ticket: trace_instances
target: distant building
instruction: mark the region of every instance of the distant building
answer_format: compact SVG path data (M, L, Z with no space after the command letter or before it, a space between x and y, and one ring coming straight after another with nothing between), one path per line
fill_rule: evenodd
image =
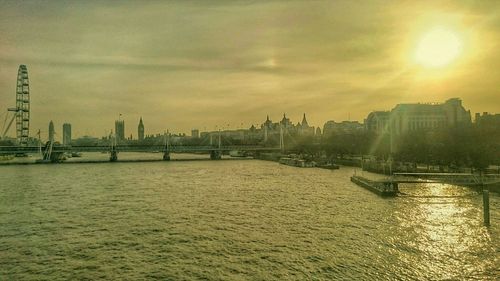
M365 120L364 125L365 123L365 129L372 132L379 133L387 132L389 127L390 113L389 111L373 111L375 112L371 112Z
M71 124L67 123L64 123L63 126L63 145L70 145L71 143L72 134L71 131Z
M138 139L139 141L143 141L144 139L144 126L143 121L141 116L138 127Z
M500 114L492 114L487 112L483 112L482 116L480 113L476 113L475 117L475 121L476 125L481 126L489 126L493 127L500 128Z
M364 125L360 123L357 121L348 121L336 122L332 120L330 120L325 123L323 127L323 135L326 136L336 133L340 133L351 132L360 131L364 129Z
M471 125L471 120L470 111L465 110L460 99L456 98L451 98L444 103L420 104L398 104L389 112L378 111L370 113L365 121L366 130L377 132L391 132L397 135L403 134L410 131L423 130L431 130L462 125Z
M301 135L314 135L315 131L314 132L314 127L309 126L308 122L307 122L305 113L304 112L302 122L297 125L298 131Z
M292 122L291 122L289 118L287 118L285 113L284 112L282 120L280 122L281 126L285 129L290 129L294 128L294 126Z
M115 123L115 135L117 140L125 140L125 128L124 121L122 120L116 120Z
M199 130L197 129L192 129L191 132L191 137L194 138L199 138L200 136Z
M54 124L52 120L51 120L49 124L49 141L54 142L55 133Z
M81 146L86 146L99 145L99 139L91 136L87 136L87 135L74 140L73 143L74 145ZM107 143L108 141L106 140L105 142Z
M317 126L315 134L317 136L321 136L322 134L322 132L319 126L318 128Z
M315 128L313 126L309 126L305 113L304 112L302 121L294 125L288 117L284 114L280 122L273 123L268 116L262 124L259 129L249 130L254 134L259 134L259 138L262 138L266 142L270 139L279 140L279 136L281 131L287 135L307 135L314 136L315 132Z

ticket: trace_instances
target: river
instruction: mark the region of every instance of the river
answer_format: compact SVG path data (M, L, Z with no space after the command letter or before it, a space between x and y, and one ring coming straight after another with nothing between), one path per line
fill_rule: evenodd
M401 185L404 196L385 199L349 182L355 168L343 167L339 170L302 169L259 160L234 160L230 161L198 161L0 166L0 280L7 280L253 280L389 280L468 279L491 280L500 278L500 195L491 193L491 227L482 226L482 196L467 188L441 184Z

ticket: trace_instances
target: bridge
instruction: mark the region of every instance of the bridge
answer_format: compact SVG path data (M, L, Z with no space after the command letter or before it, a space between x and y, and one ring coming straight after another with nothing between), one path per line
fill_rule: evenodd
M163 160L170 160L170 153L209 153L211 158L215 160L220 159L222 154L225 152L235 151L247 153L253 153L281 151L281 147L269 147L249 145L229 145L225 146L219 145L192 146L182 145L106 145L84 146L71 146L57 145L49 142L44 146L0 146L0 155L16 155L41 154L44 161L49 162L56 162L61 161L62 157L65 153L92 152L105 152L110 153L110 161L117 161L119 152L163 152Z

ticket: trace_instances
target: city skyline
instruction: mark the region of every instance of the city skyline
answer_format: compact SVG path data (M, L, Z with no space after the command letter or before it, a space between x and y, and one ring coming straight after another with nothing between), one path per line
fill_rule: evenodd
M0 102L2 113L14 104L16 70L20 64L27 64L30 75L33 129L45 128L48 121L53 120L55 124L72 123L74 136L101 135L113 128L113 123L121 112L128 123L142 116L152 132L167 130L188 133L196 126L199 130L210 129L233 122L234 127L251 125L268 114L286 114L297 120L306 111L310 123L318 126L328 120L363 120L367 112L385 109L396 103L436 102L459 96L472 112L499 112L497 83L499 55L495 48L500 36L496 27L500 21L495 11L500 5L495 1L477 3L456 1L407 3L389 2L381 10L378 2L352 3L347 1L303 3L299 1L289 2L222 2L208 4L200 1L180 2L124 2L119 5L99 2L55 2L44 3L22 2L2 2L0 20L2 43L0 47ZM461 39L460 56L446 67L434 68L416 63L413 58L418 40L433 26L447 26ZM135 133L135 129L127 128L126 134ZM96 124L95 117L102 121Z
M119 139L124 140L132 140L137 139L142 140L146 137L150 137L169 132L175 135L192 135L194 130L199 133L206 133L218 131L248 131L252 128L259 129L268 125L268 123L282 123L285 118L293 126L303 126L305 121L306 126L315 130L319 128L321 133L327 127L341 125L345 123L362 127L367 130L371 130L373 116L383 114L387 119L389 115L401 108L410 107L423 109L423 113L430 109L439 110L441 107L450 103L458 105L461 109L463 116L469 123L478 121L478 119L487 115L497 119L500 113L481 111L483 112L471 112L468 108L463 106L461 98L455 97L445 101L428 103L423 102L409 103L401 103L393 105L389 108L367 112L365 116L362 120L350 120L352 119L337 120L331 119L322 121L320 124L314 124L310 126L306 120L306 113L304 112L300 118L290 118L290 115L284 113L276 118L275 114L267 114L266 118L248 125L234 120L234 122L220 125L216 125L212 128L201 128L195 125L191 126L190 132L177 131L173 131L168 128L160 131L148 131L144 125L142 115L137 123L138 127L134 127L132 120L132 126L125 126L125 123L129 124L123 113L119 114L118 118L114 120L114 127L107 130L101 135L84 134L80 135L72 135L71 123L65 122L62 124L61 131L55 128L59 127L50 119L48 131L32 128L30 132L36 131L29 137L34 138L40 137L43 140L53 139L64 143L65 130L64 126L70 126L66 129L69 134L69 140L83 137L104 138L114 135ZM15 139L15 128L7 131L6 138ZM445 118L442 122L455 122L451 119L447 121L443 114L428 118ZM83 128L86 132L91 131L87 128ZM278 122L271 122L274 120Z

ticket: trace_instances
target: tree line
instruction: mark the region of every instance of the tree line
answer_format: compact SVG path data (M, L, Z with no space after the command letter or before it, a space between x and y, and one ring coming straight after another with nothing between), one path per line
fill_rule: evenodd
M338 158L342 159L348 156L356 156L369 155L381 160L385 160L391 157L394 161L453 167L469 167L484 171L489 165L500 165L500 126L484 126L472 125L470 126L456 127L432 131L412 131L402 135L391 137L390 133L381 134L365 131L338 132L323 137L319 140L309 137L302 138L291 148L299 153L314 155L324 155L331 159Z

